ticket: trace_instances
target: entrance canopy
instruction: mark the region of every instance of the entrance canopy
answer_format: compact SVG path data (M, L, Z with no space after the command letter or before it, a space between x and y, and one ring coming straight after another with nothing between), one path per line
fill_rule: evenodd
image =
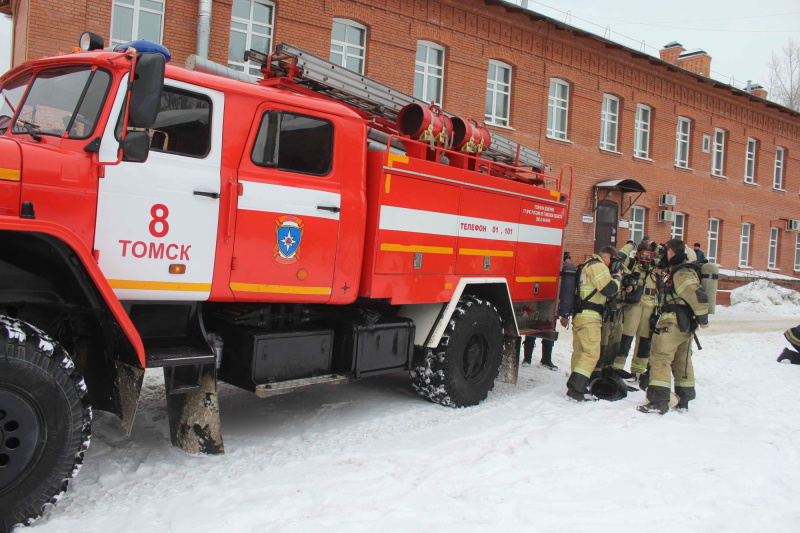
M601 182L594 185L593 206L593 211L596 211L599 203L604 200L614 191L619 191L623 199L622 205L624 209L620 216L624 216L625 214L635 203L646 190L638 181L631 179L620 179ZM638 195L631 201L627 207L624 206L624 193L638 193ZM598 191L605 190L605 196L598 201Z

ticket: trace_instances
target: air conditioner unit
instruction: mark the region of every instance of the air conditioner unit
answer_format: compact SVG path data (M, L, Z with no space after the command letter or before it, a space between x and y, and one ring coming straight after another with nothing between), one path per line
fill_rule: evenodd
M658 218L659 222L674 222L675 220L675 211L662 210L658 212L660 213Z
M659 197L659 206L676 206L676 196L668 194L664 194Z
M800 220L787 220L786 226L786 230L789 231L800 231Z

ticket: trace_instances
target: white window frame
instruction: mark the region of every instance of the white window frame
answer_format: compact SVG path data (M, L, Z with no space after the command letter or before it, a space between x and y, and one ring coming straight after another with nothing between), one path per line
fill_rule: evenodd
M768 251L768 269L777 270L778 248L779 228L775 227L770 227L770 235Z
M432 102L437 105L441 105L444 89L444 75L445 51L444 47L432 42L426 41L417 41L417 59L415 59L415 75L414 96L426 102ZM429 86L432 79L439 79L439 94L433 95L429 94ZM437 64L430 61L431 57L430 50L435 50L441 52L441 64ZM421 61L418 57L420 54L420 48L424 48L425 56L425 60Z
M630 218L629 239L637 243L641 243L644 235L644 230L646 211L644 207L638 206L634 206L630 208Z
M720 219L716 218L709 218L708 225L708 233L706 257L710 263L717 263L719 240Z
M600 149L616 152L618 151L617 143L618 137L619 115L620 99L613 95L604 93L602 103L601 116Z
M676 129L675 167L689 169L688 165L690 154L691 119L679 116Z
M634 139L634 157L645 159L649 159L650 134L651 130L652 114L652 107L642 104L638 104L636 113Z
M354 21L347 19L334 18L332 24L330 50L330 61L347 69L364 75L366 60L367 27ZM341 25L345 27L345 41L334 39L333 35L334 29L337 24ZM359 32L362 44L350 43L348 37L354 32ZM348 66L352 58L361 62L357 71ZM341 60L336 60L335 55L341 57Z
M260 50L268 55L272 49L274 30L275 4L267 0L248 0L250 7L250 15L247 19L233 15L233 9L231 16L230 33L245 33L245 51L252 49L253 47L252 43L254 38L265 38L267 42L266 50ZM228 67L260 77L260 73L261 65L252 61L245 63L242 56L239 61L228 58ZM260 4L268 8L270 12L270 20L265 22L254 19L253 14L254 4ZM260 26L267 27L267 33L256 30ZM241 28L242 24L246 27ZM235 28L234 25L240 25Z
M773 188L777 190L784 190L784 178L785 156L785 148L779 146L776 150L774 169L774 177Z
M713 140L712 155L712 167L711 174L720 177L725 177L724 174L725 144L726 131L720 128L716 128Z
M749 138L748 137L746 147L744 178L744 182L750 184L755 184L756 164L756 160L758 141L753 138Z
M485 124L503 127L509 127L510 111L511 91L512 67L500 61L490 60L487 75L487 87L485 117ZM503 80L506 78L505 74L507 74L507 82ZM503 99L505 99L505 105L503 105ZM492 74L494 70L494 77Z
M569 98L570 86L566 81L556 78L551 78L548 101L547 137L559 140L568 141L569 103ZM565 89L566 94L566 98L563 98L561 89Z
M161 5L160 11L149 7L142 7L142 0L130 0L126 1L118 0L114 0L112 3L110 42L111 47L136 40L142 38L139 33L140 14L143 12L155 14L160 17L159 37L156 42L161 43L163 39L165 6L165 0L146 0L151 3L157 3ZM116 28L114 26L114 9L131 9L133 13L131 30L132 34L130 38L118 39L114 38Z
M796 238L795 257L794 264L794 271L800 272L800 233L796 233Z
M749 267L750 242L752 231L752 225L748 223L741 223L740 243L739 258L738 263L739 267Z
M671 227L671 239L679 239L683 240L685 233L685 222L686 216L684 213L676 212L674 214L674 220Z

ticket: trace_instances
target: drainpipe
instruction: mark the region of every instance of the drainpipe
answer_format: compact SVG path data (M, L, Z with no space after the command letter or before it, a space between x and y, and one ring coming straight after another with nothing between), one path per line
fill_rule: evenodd
M197 33L197 56L204 58L208 58L208 54L210 35L210 31L212 7L212 0L199 0L199 11Z

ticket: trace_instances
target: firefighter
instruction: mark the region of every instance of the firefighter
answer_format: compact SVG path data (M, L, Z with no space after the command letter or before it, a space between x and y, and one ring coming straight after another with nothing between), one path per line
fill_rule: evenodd
M619 273L621 277L621 286L615 297L608 300L601 332L601 356L592 378L600 377L603 368L612 367L618 353L622 335L623 323L624 302L627 294L633 289L629 282L631 273L626 266L629 260L630 250L620 250L616 258L612 259L609 269L612 274Z
M587 401L593 399L588 390L591 374L598 362L601 350L601 332L604 312L607 300L614 297L621 287L621 273L611 274L609 268L612 258L616 256L616 251L612 246L606 245L601 248L598 254L593 254L592 258L578 268L576 283L577 287L573 323L573 350L571 364L571 373L567 383L567 399L575 401Z
M686 410L690 401L696 397L693 367L691 360L691 341L697 327L708 328L708 298L701 285L697 265L688 262L685 243L679 239L672 239L665 244L668 271L664 283L660 315L653 331L654 336L651 347L649 384L647 388L647 404L639 406L638 410L647 413L665 414L669 409L671 385L671 376L675 377L675 392L678 397L677 410Z
M788 359L793 364L800 364L800 325L789 329L784 332L784 336L794 349L785 348L777 360L779 363L786 359Z
M651 330L650 319L657 302L657 275L655 271L654 254L649 245L643 241L638 247L632 277L634 289L626 295L622 333L614 367L620 377L637 381L639 376L646 371L648 360L650 356ZM634 342L634 338L636 342L629 372L624 369L630 349Z

